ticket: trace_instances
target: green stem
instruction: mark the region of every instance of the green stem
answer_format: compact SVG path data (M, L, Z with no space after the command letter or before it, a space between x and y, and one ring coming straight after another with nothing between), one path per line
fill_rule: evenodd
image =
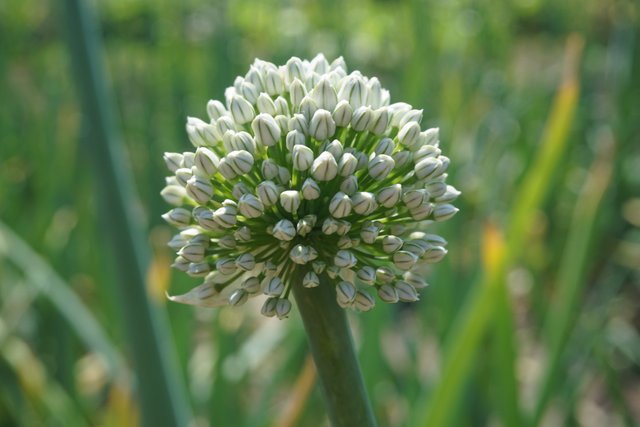
M319 287L308 289L303 287L300 280L294 280L291 284L296 302L303 321L310 349L317 369L329 415L333 427L375 427L376 423L368 398L354 349L350 331L345 312L336 302L335 287L329 278L322 274Z

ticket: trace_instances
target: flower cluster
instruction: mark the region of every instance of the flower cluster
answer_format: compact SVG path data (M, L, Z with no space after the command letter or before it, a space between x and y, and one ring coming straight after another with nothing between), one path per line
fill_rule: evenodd
M390 103L390 96L376 77L368 78L356 71L349 73L342 57L329 63L322 54L309 61L292 58L282 67L257 59L244 77L238 77L225 93L225 104L211 99L207 105L208 121L189 117L185 128L196 152L165 153L165 161L172 174L161 194L174 208L162 217L181 231L168 244L178 252L173 267L205 282L184 295L169 297L175 301L202 306L241 305L254 295L267 295L261 312L267 316L286 317L291 309L289 295L291 286L314 287L334 283L338 305L368 312L375 304L374 294L387 303L416 301L425 282L415 271L416 265L439 262L447 252L444 238L417 230L419 222L446 221L458 211L451 203L461 193L445 182L450 159L440 154L438 128L421 130L422 112L405 103Z

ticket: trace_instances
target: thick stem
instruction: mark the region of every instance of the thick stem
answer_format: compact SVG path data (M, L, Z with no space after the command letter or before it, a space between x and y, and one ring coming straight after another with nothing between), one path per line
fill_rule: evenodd
M335 286L326 276L322 274L320 286L311 289L303 288L300 279L291 284L296 302L303 321L311 352L317 369L329 415L333 427L375 427L376 423L364 385L358 361L356 357L349 327L344 309L337 305Z

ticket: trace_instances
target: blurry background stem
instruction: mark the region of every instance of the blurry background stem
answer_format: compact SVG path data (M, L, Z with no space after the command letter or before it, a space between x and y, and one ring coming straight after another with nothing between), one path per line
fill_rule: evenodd
M161 333L168 330L167 322L160 311L149 302L145 285L145 272L149 258L145 246L141 228L134 210L137 198L133 191L133 182L123 149L113 101L108 89L102 56L103 50L95 18L83 0L65 0L63 9L65 18L72 67L75 74L79 100L90 130L90 138L85 138L89 145L85 152L91 156L96 175L104 219L111 222L104 230L112 230L107 237L112 245L119 277L117 281L121 308L124 315L131 353L137 376L137 387L144 426L186 426L188 416L186 397L181 385L168 338L171 334Z
M345 312L336 302L335 287L325 275L321 275L320 286L310 289L303 288L300 281L294 281L291 285L304 325L309 345L318 373L330 420L334 427L371 427L376 425L355 353L349 326Z

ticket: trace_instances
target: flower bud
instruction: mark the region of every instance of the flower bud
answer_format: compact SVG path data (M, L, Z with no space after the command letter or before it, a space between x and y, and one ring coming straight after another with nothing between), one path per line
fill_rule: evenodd
M269 95L274 96L284 93L284 82L281 76L278 71L274 70L268 70L265 77L264 88Z
M392 154L395 149L395 144L392 139L388 138L384 138L379 141L374 150L375 154L380 155L378 154L392 155Z
M190 244L192 243L186 245L178 251L178 255L179 255L185 259L190 262L199 262L204 259L205 251L205 247L200 244Z
M312 271L309 272L304 275L303 280L302 285L306 288L313 288L319 286L320 282L318 275Z
M398 295L399 300L403 302L414 302L419 300L418 294L415 288L410 284L404 281L397 281L394 285Z
M250 294L255 294L259 292L260 290L260 282L258 278L256 277L250 277L242 282L241 287L243 289Z
M335 178L337 174L338 170L337 163L335 159L331 154L327 152L323 152L315 159L312 165L311 169L311 173L314 178L319 181L329 181Z
M378 236L378 235L380 231L378 227L371 225L364 227L361 231L360 236L362 239L362 241L368 244L373 244Z
M425 194L424 190L409 190L402 195L402 200L406 207L410 209L416 208L422 204L425 199Z
M431 157L427 157L417 163L414 168L415 174L418 179L424 179L430 177L434 172L441 164L440 160L436 158Z
M309 122L319 108L316 104L309 96L305 96L300 103L299 110L300 114L302 114Z
M366 130L370 126L373 121L374 117L373 112L369 107L364 106L358 108L354 111L353 116L351 120L351 127L356 131L360 132Z
M410 272L405 272L403 275L403 280L411 285L416 289L422 289L428 286L428 285L423 278L414 273L409 271Z
M209 179L198 176L192 176L187 183L186 188L186 192L188 196L198 203L202 205L206 204L210 200L213 195L214 191Z
M383 155L378 155L369 161L368 166L368 171L370 176L376 180L381 180L385 179L394 168L395 163L392 157L382 154Z
M242 289L237 289L231 293L228 299L228 301L229 305L234 306L240 306L244 304L248 301L248 297L249 295L246 290Z
M402 168L409 163L412 159L412 153L408 151L400 151L393 154L392 157L395 163L395 167L399 169Z
M332 114L332 117L337 126L344 127L348 126L350 124L353 114L353 109L348 102L343 100L338 103Z
M218 166L220 160L216 154L215 154L209 149L205 147L198 147L195 154L194 162L196 167L207 175L212 177L217 171Z
M293 57L289 59L284 67L285 83L290 84L296 79L302 80L304 75L304 67L302 61L297 57Z
M413 219L420 221L426 219L433 211L433 205L429 203L424 203L419 206L415 208L410 209L409 212Z
M459 210L459 209L450 204L437 204L433 211L433 216L434 220L439 222L449 219L455 215Z
M376 277L375 269L374 269L370 266L365 266L363 267L357 271L357 277L363 282L368 285L370 285L374 284Z
M276 105L268 94L263 92L258 96L257 101L257 107L259 112L262 113L268 114L273 116L277 115Z
M453 187L454 186L447 185L445 194L435 198L435 201L439 203L448 203L453 201L462 193Z
M274 205L278 201L279 195L279 191L276 185L271 181L262 181L257 187L257 193L264 206L268 207Z
M424 145L429 145L437 147L439 144L439 128L430 128L421 133L421 138Z
M346 78L338 94L338 99L348 101L351 106L355 109L365 105L366 101L367 89L365 84L361 77L352 74Z
M376 135L380 135L384 134L387 130L389 126L390 120L390 114L387 108L381 108L380 109L373 111L372 118L369 124L368 128L372 133Z
M336 253L334 259L334 263L337 267L344 268L351 268L357 264L357 260L353 253L349 251L345 250L341 250Z
M338 229L337 227L336 233L341 236L343 236L348 233L351 228L351 223L347 222L349 221L339 220L341 221L337 221Z
M421 256L421 260L427 263L436 263L441 261L446 255L448 251L444 247L438 246L434 246L427 249L423 255Z
M255 112L252 105L249 101L240 95L236 95L231 98L229 109L232 117L235 122L242 125L251 121L255 116Z
M329 111L322 109L320 109L314 112L309 127L309 134L318 140L322 141L334 135L336 129L336 125Z
M284 210L290 213L296 212L300 206L301 201L299 192L294 190L288 190L280 193L280 203Z
M214 211L213 216L213 220L220 226L224 228L230 228L236 224L237 220L237 213L236 209L230 206L223 206Z
M232 274L237 270L237 266L234 259L230 258L220 258L216 263L216 268L220 273L224 275L228 275Z
M302 195L305 200L314 200L320 197L320 188L318 184L311 178L307 178L304 182L302 186L301 191Z
M264 289L264 294L270 296L274 297L278 297L284 292L285 288L284 284L279 277L275 276L275 277L265 279L263 287Z
M254 133L256 141L264 146L274 146L280 139L281 135L281 131L280 127L274 118L274 117L268 114L261 113L255 117L251 124L251 127Z
M441 150L435 146L429 145L422 145L419 149L415 151L413 157L415 162L417 163L422 160L428 157L436 158L441 155Z
M245 81L241 84L239 92L249 103L254 104L256 103L259 95L259 93L255 85L247 81Z
M212 145L217 142L217 138L215 128L214 126L199 119L192 117L187 118L186 130L191 143L196 147L207 145L207 144Z
M350 198L345 194L341 192L337 192L331 200L329 206L329 213L335 218L342 218L348 216L351 212L352 206L352 202Z
M401 184L395 184L391 186L383 188L378 194L377 197L378 202L383 206L387 208L391 208L395 206L399 201L401 197L402 193L402 188Z
M288 126L291 132L295 130L305 135L309 134L308 133L308 122L305 116L301 114L295 114L288 122Z
M314 154L312 150L308 147L303 145L294 145L292 149L292 158L293 166L294 170L305 171L310 168L313 163L314 159ZM304 140L304 136L296 131L293 131L300 135Z
M350 196L357 192L358 188L358 181L356 176L354 175L350 175L352 176L348 176L341 184L340 187L340 191Z
M179 168L181 167L181 163L184 156L180 153L169 152L165 152L163 157L167 167L171 172L175 172Z
M355 298L353 302L356 310L363 312L369 311L375 307L375 301L373 297L366 291L358 290Z
M440 181L430 181L425 186L425 190L429 193L431 197L436 198L440 197L445 194L447 190L447 186L444 182Z
M252 194L245 194L240 197L238 204L238 209L241 215L247 218L257 218L261 216L264 212L264 206L260 199Z
M383 238L382 243L382 248L385 253L393 253L399 250L403 245L403 240L398 237L392 235L388 235Z
M237 175L245 175L252 169L254 161L253 156L248 152L244 150L239 150L230 152L226 157L227 162Z
M326 110L333 111L336 106L337 102L337 96L335 91L327 77L322 77L318 83L310 93L311 98L314 100L318 107Z
M403 145L407 147L411 147L418 143L420 132L420 125L416 122L412 121L403 126L400 130L397 137L399 142Z
M265 301L261 309L261 314L267 317L272 317L276 315L276 308L278 300L278 298L272 297L265 299Z
M177 227L188 227L191 223L191 213L187 209L181 208L176 208L162 215L162 218L169 223Z
M349 282L345 281L340 281L336 287L336 296L338 301L344 304L353 302L356 298L357 290L353 284Z
M338 229L338 222L334 219L330 217L326 218L323 222L322 229L323 234L328 235L330 235L336 233Z
M349 153L345 153L340 157L340 161L338 163L338 169L340 176L346 177L352 175L356 171L357 163L357 159L353 154Z
M292 222L286 219L282 219L276 223L273 229L273 236L279 240L284 241L291 241L296 235L296 230Z
M287 318L291 310L291 302L287 299L279 299L276 304L276 314L278 318L278 319L282 319Z
M200 262L196 263L190 263L187 272L191 277L203 277L207 275L211 270L210 265L206 262Z
M395 266L400 269L405 271L409 269L414 266L418 259L416 255L408 251L398 251L393 254L393 261Z
M385 302L390 303L398 303L399 297L397 291L393 286L388 284L384 284L378 288L377 292L379 297Z
M407 123L414 122L420 124L423 114L423 110L421 109L419 110L413 109L409 111L402 115L402 116L399 120L398 124L398 128L402 129Z
M178 185L171 185L164 187L160 194L167 203L176 206L181 206L183 203L183 201L187 196L186 192L184 188Z
M207 104L207 114L211 120L216 120L223 116L228 114L227 110L221 102L216 100L209 100Z
M286 148L291 152L296 145L305 146L306 139L303 133L297 130L292 130L287 134L286 139ZM313 152L311 152L312 159L313 161Z

